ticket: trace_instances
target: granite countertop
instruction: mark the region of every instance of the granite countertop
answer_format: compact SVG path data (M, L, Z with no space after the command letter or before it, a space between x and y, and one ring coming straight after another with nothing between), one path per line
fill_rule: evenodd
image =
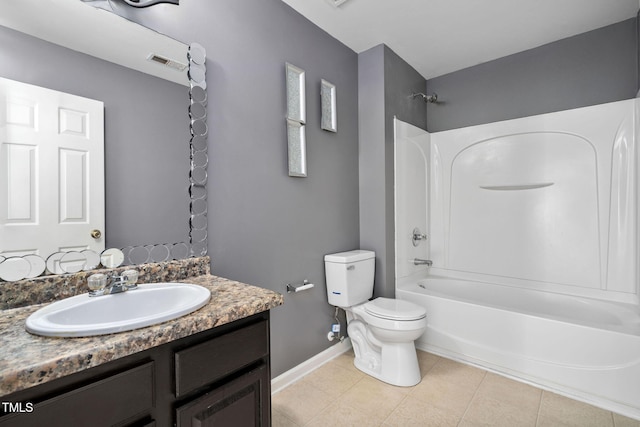
M202 308L186 316L156 325L126 332L85 338L55 338L35 336L25 331L26 317L46 304L40 304L0 311L0 376L0 396L2 396L90 368L153 347L265 311L283 304L283 296L270 290L206 274L182 280L179 282L199 284L211 290L211 301Z

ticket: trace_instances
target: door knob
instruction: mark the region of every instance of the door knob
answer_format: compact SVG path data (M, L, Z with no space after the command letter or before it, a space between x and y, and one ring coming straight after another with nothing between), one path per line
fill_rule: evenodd
M96 229L95 229L90 232L91 237L95 239L99 239L100 238L102 234L100 230Z

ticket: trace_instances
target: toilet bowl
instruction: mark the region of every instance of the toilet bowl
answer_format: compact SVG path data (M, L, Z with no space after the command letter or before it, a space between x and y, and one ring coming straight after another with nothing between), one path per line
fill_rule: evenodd
M414 342L425 331L427 324L425 309L409 302L385 298L377 298L369 302L352 307L346 309L349 335L354 349L355 357L354 364L360 370L382 381L398 386L412 386L418 384L421 378ZM377 308L378 304L395 303L403 303L401 308L396 308L393 313L393 317L383 317L377 312L372 313L372 306ZM389 315L391 311L385 309L385 315Z
M353 346L355 355L354 365L360 370L387 383L399 386L412 386L420 382L421 377L414 342L423 333L427 326L426 311L423 307L407 301L380 297L369 301L373 292L373 282L375 259L375 254L370 251L355 250L325 256L325 265L327 280L327 291L329 303L344 309L347 315L347 330Z

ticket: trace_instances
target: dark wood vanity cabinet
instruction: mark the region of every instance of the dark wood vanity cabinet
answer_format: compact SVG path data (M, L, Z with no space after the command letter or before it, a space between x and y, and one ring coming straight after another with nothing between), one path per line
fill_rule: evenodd
M116 426L145 427L230 426L234 427L253 426L269 427L271 423L269 333L269 311L165 344L74 374L0 398L3 403L0 427L39 427L46 426L85 427Z

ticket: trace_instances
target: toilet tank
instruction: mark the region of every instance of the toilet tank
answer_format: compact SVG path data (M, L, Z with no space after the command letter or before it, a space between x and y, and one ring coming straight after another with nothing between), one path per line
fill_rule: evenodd
M375 266L375 253L371 251L361 250L350 251L325 255L325 269L328 300L329 304L340 307L349 307L369 300L373 294Z

